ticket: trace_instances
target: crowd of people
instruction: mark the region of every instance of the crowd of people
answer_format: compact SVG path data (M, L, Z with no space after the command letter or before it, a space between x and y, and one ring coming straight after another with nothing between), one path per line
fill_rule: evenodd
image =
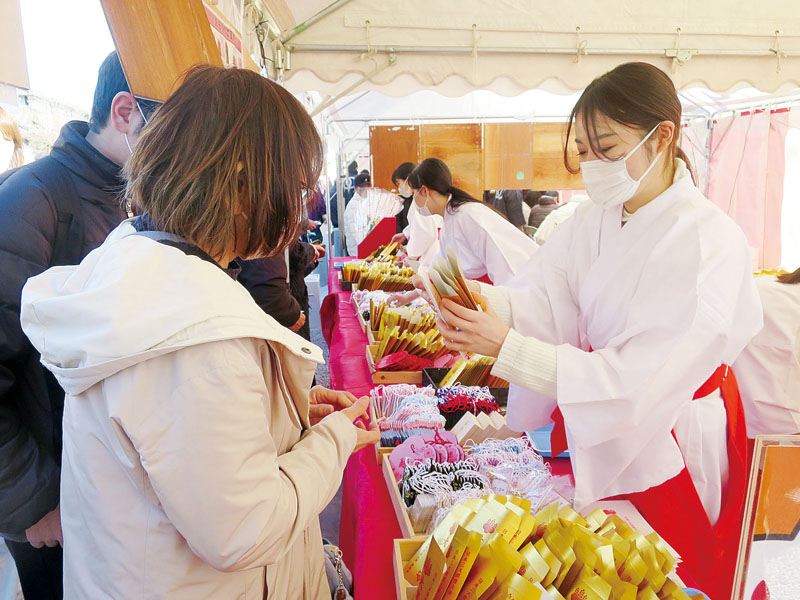
M247 70L196 66L162 106L131 95L115 52L101 68L90 121L67 123L48 157L22 166L19 137L0 112L0 158L12 168L0 177L0 473L0 534L14 559L26 598L328 598L332 595L325 571L318 517L338 488L350 454L379 440L376 424L365 424L367 399L313 385L322 352L309 341L307 292L302 281L325 251L308 241L325 214L318 186L323 155L321 139L304 107L280 85ZM351 255L382 216L397 216L396 242L405 244L409 260L426 264L451 249L488 310L473 312L445 299L437 324L449 348L496 358L492 373L511 382L507 421L522 432L554 422L553 450L570 447L578 504L611 497L628 499L681 555L687 568L712 598L729 597L747 480L747 435L800 432L796 346L800 272L754 281L745 234L697 190L688 160L677 144L682 109L670 77L650 64L627 63L596 79L581 95L568 122L579 156L564 150L565 167L581 173L587 194L560 205L558 191L500 190L481 200L456 187L449 167L437 157L399 165L391 177L399 196L372 189L369 172L355 172L344 212L346 245ZM392 299L403 304L425 292L420 288Z

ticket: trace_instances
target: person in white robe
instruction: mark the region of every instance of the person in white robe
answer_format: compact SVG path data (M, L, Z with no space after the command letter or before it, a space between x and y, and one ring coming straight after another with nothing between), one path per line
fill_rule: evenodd
M561 224L574 214L580 204L585 201L589 201L589 197L583 194L579 194L572 197L570 201L560 206L546 216L534 234L533 239L538 245L543 245L554 231Z
M443 218L439 215L422 216L412 198L413 192L408 183L408 177L416 166L412 163L402 163L393 174L393 181L402 199L412 199L408 209L406 227L392 238L393 242L405 244L406 253L409 259L427 267L437 255L439 251L439 232L443 225Z
M701 393L700 387L719 373L726 390L732 381L727 368L762 326L761 305L750 271L749 247L741 229L697 190L676 141L680 125L681 106L669 77L652 65L630 62L593 81L577 103L571 118L585 186L592 201L579 205L575 214L558 228L515 280L503 287L469 284L486 296L493 310L477 313L445 300L437 325L451 349L498 357L491 373L511 382L507 418L510 428L526 432L545 425L561 414L575 478L575 506L614 496L628 497L644 514L647 507L637 503L635 494L657 489L689 474L682 497L657 498L664 506L644 517L681 553L690 572L712 598L728 598L734 569L747 476L741 446L745 446L744 430L732 455L726 429L741 422L742 414L729 414L719 392ZM691 501L690 494L699 499L700 515L685 511L691 523L665 513ZM736 393L729 404L742 409Z
M748 438L754 438L758 435L800 434L800 268L792 273L778 277L765 275L756 277L756 285L762 301L764 316L764 327L747 346L733 364L739 386L746 417Z
M346 244L349 256L358 256L358 246L367 236L374 227L384 218L396 215L402 208L402 203L397 196L383 189L370 187L370 176L366 173L361 173L354 179L354 195L347 204L344 215Z

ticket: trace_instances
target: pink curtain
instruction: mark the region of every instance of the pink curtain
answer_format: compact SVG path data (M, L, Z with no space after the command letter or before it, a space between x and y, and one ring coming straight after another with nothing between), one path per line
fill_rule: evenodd
M709 168L708 197L736 221L745 232L752 251L754 269L776 269L780 263L781 226L780 222L785 171L785 140L788 127L788 108L772 111L763 110L739 113L716 121L712 132Z

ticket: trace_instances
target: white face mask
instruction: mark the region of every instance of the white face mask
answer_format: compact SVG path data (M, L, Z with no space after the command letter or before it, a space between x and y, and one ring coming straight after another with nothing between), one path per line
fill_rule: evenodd
M590 198L595 204L605 207L617 206L627 201L635 195L641 182L657 162L662 152L659 152L639 179L633 179L628 172L626 162L651 136L657 130L658 124L626 155L621 160L611 161L597 159L581 163L580 168L585 188Z
M11 168L11 162L15 149L14 141L7 140L0 135L0 174Z
M413 194L415 204L420 215L428 217L433 215L430 210L427 206L428 201L428 197L425 198L425 203L421 206L416 203L416 195L419 190L415 190Z

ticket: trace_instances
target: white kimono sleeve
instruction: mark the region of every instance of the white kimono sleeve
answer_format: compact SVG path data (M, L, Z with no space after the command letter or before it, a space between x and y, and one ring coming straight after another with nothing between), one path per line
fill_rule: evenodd
M504 285L514 278L526 265L538 249L536 243L499 215L485 205L477 203L466 203L458 208L454 214L446 213L440 252L442 257L447 247L452 247L458 256L465 274L469 278L478 279L486 274L495 284Z

